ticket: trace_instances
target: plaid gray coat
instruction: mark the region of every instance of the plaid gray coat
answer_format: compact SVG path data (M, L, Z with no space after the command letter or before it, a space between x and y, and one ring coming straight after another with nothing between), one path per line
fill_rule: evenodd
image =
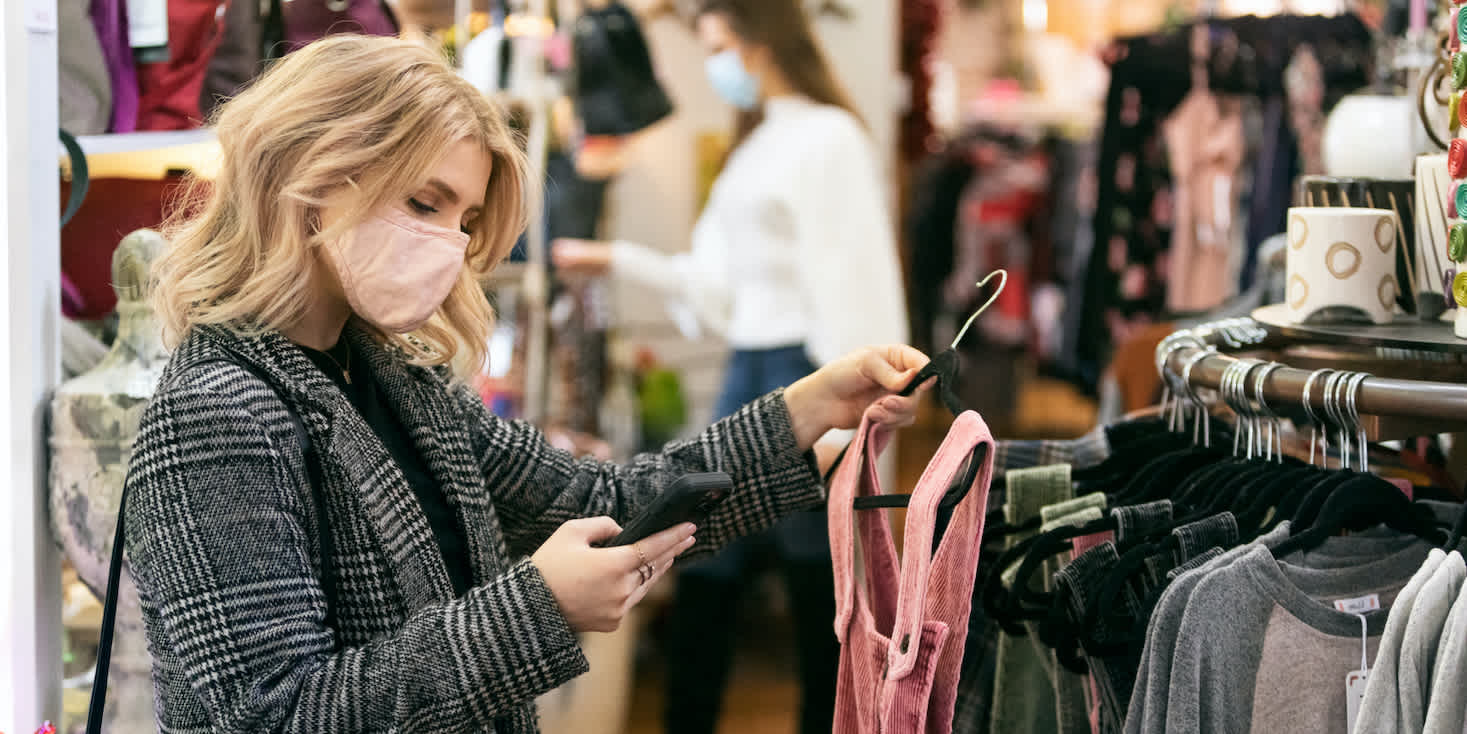
M303 354L277 333L247 338L213 327L196 329L175 353L142 422L127 480L126 539L130 570L140 593L153 663L157 719L164 734L215 732L535 732L533 698L584 672L589 664L529 555L563 522L603 514L624 522L682 473L721 470L735 477L736 491L698 533L700 552L766 527L783 514L820 505L824 493L808 455L796 448L781 394L769 395L696 437L620 467L574 458L550 446L533 426L494 418L473 392L424 369L409 366L351 326L347 335L374 374L457 513L469 542L476 587L456 599L426 518L396 463L343 395ZM327 628L313 503L299 444L283 398L304 421L320 461L333 537L339 600L337 629ZM254 364L280 391L267 386L241 364Z

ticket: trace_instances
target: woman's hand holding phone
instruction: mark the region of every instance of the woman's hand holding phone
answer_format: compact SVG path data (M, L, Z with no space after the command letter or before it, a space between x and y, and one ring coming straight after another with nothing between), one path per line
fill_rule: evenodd
M611 632L616 630L627 613L668 570L677 556L693 546L695 527L690 523L683 523L649 536L631 545L603 548L595 546L621 533L621 527L608 516L567 521L530 558L540 572L571 628L578 632Z

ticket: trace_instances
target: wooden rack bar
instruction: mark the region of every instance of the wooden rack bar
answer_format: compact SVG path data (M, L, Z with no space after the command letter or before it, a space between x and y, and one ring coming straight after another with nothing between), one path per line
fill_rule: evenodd
M1467 385L1459 384L1370 377L1361 384L1359 407L1361 414L1467 422ZM1284 366L1268 375L1264 387L1264 395L1272 406L1302 404L1303 389L1311 371ZM1225 367L1238 360L1221 352L1202 358L1192 369L1190 375L1193 385L1217 390ZM1195 347L1184 347L1172 354L1167 368L1177 375L1199 350ZM1317 379L1311 387L1311 405L1324 405L1324 381Z
M1420 432L1445 432L1467 429L1467 384L1372 377L1361 382L1358 399L1359 413L1382 419L1406 419L1391 422L1399 426L1432 427L1436 430ZM1298 344L1296 340L1284 338L1271 330L1267 338L1248 344L1231 343L1220 333L1205 325L1189 331L1206 347L1196 343L1176 348L1167 357L1165 367L1172 375L1181 375L1187 364L1196 358L1188 376L1192 385L1214 390L1218 389L1224 370L1238 358L1224 354L1223 350L1257 352ZM1300 412L1305 385L1312 371L1285 366L1270 373L1264 383L1263 391L1270 407L1283 412ZM1311 387L1310 402L1318 413L1324 404L1324 379L1316 379ZM1218 351L1199 358L1198 353L1209 349Z

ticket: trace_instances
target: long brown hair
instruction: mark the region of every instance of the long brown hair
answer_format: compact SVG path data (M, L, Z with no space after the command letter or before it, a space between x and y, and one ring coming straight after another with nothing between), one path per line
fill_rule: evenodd
M836 106L844 109L859 121L861 118L844 87L837 79L815 34L812 25L799 0L701 0L693 17L695 21L706 15L716 14L725 18L733 32L743 41L767 47L770 51L777 67L797 92L817 103ZM732 149L737 147L763 119L762 107L738 112Z

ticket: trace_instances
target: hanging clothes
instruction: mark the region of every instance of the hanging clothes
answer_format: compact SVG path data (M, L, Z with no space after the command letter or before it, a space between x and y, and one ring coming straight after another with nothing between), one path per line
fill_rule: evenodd
M1190 25L1162 34L1117 40L1104 52L1112 70L1100 141L1098 190L1092 228L1093 238L1065 327L1066 354L1059 361L1073 363L1075 374L1093 387L1114 346L1127 342L1137 330L1179 312L1216 307L1231 289L1208 263L1227 263L1226 274L1242 266L1237 281L1245 290L1252 282L1258 247L1284 229L1286 210L1292 199L1291 183L1305 164L1315 165L1315 142L1326 113L1339 97L1370 82L1371 32L1354 14L1336 17L1279 15L1265 18L1247 16ZM1206 38L1205 73L1200 79L1180 59L1193 58L1194 32ZM1322 69L1315 73L1304 56L1292 67L1294 82L1286 97L1285 72L1304 47ZM1220 250L1198 249L1209 242L1222 242ZM1310 86L1312 80L1323 80L1324 92Z
M989 722L974 723L965 690L984 675L990 651L971 630L954 731L1228 732L1325 731L1346 728L1344 675L1360 668L1362 646L1372 662L1389 651L1381 640L1389 614L1410 615L1400 627L1394 669L1379 661L1374 674L1389 678L1390 701L1413 732L1422 730L1435 704L1440 720L1455 721L1454 703L1438 694L1459 664L1443 652L1455 643L1450 621L1467 569L1427 574L1425 607L1413 607L1405 590L1432 550L1431 528L1452 524L1462 505L1419 498L1449 496L1433 487L1412 487L1416 501L1379 476L1310 467L1302 462L1236 458L1227 450L1193 446L1191 435L1169 432L1159 420L1139 420L1105 427L1109 452L1099 463L1082 469L1061 465L1005 472L992 497L1004 497L1005 517L982 542L989 547L1003 537L1007 553L982 552L974 614L998 640ZM1390 522L1342 537L1321 506L1348 507L1353 500L1374 508L1353 523ZM1400 472L1387 453L1374 453L1372 468L1389 476ZM1213 446L1229 444L1231 428L1213 421Z
M1205 61L1210 47L1206 25L1193 27L1192 88L1162 126L1174 181L1175 220L1166 262L1167 308L1173 312L1194 312L1210 310L1222 304L1231 294L1231 279L1218 276L1231 271L1233 254L1237 251L1235 237L1239 236L1237 194L1239 176L1246 146L1240 100L1220 96L1209 89Z
M832 555L835 562L837 616L834 624L841 648L834 731L853 734L946 734L952 730L954 707L971 599L993 465L993 437L981 418L971 411L959 416L910 498L901 559L897 559L888 522L881 513L853 510L856 497L881 495L874 471L875 461L891 436L864 418L845 461L832 480L828 502ZM983 462L973 482L956 507L934 552L939 506L969 456ZM856 553L859 542L863 569L857 578Z

